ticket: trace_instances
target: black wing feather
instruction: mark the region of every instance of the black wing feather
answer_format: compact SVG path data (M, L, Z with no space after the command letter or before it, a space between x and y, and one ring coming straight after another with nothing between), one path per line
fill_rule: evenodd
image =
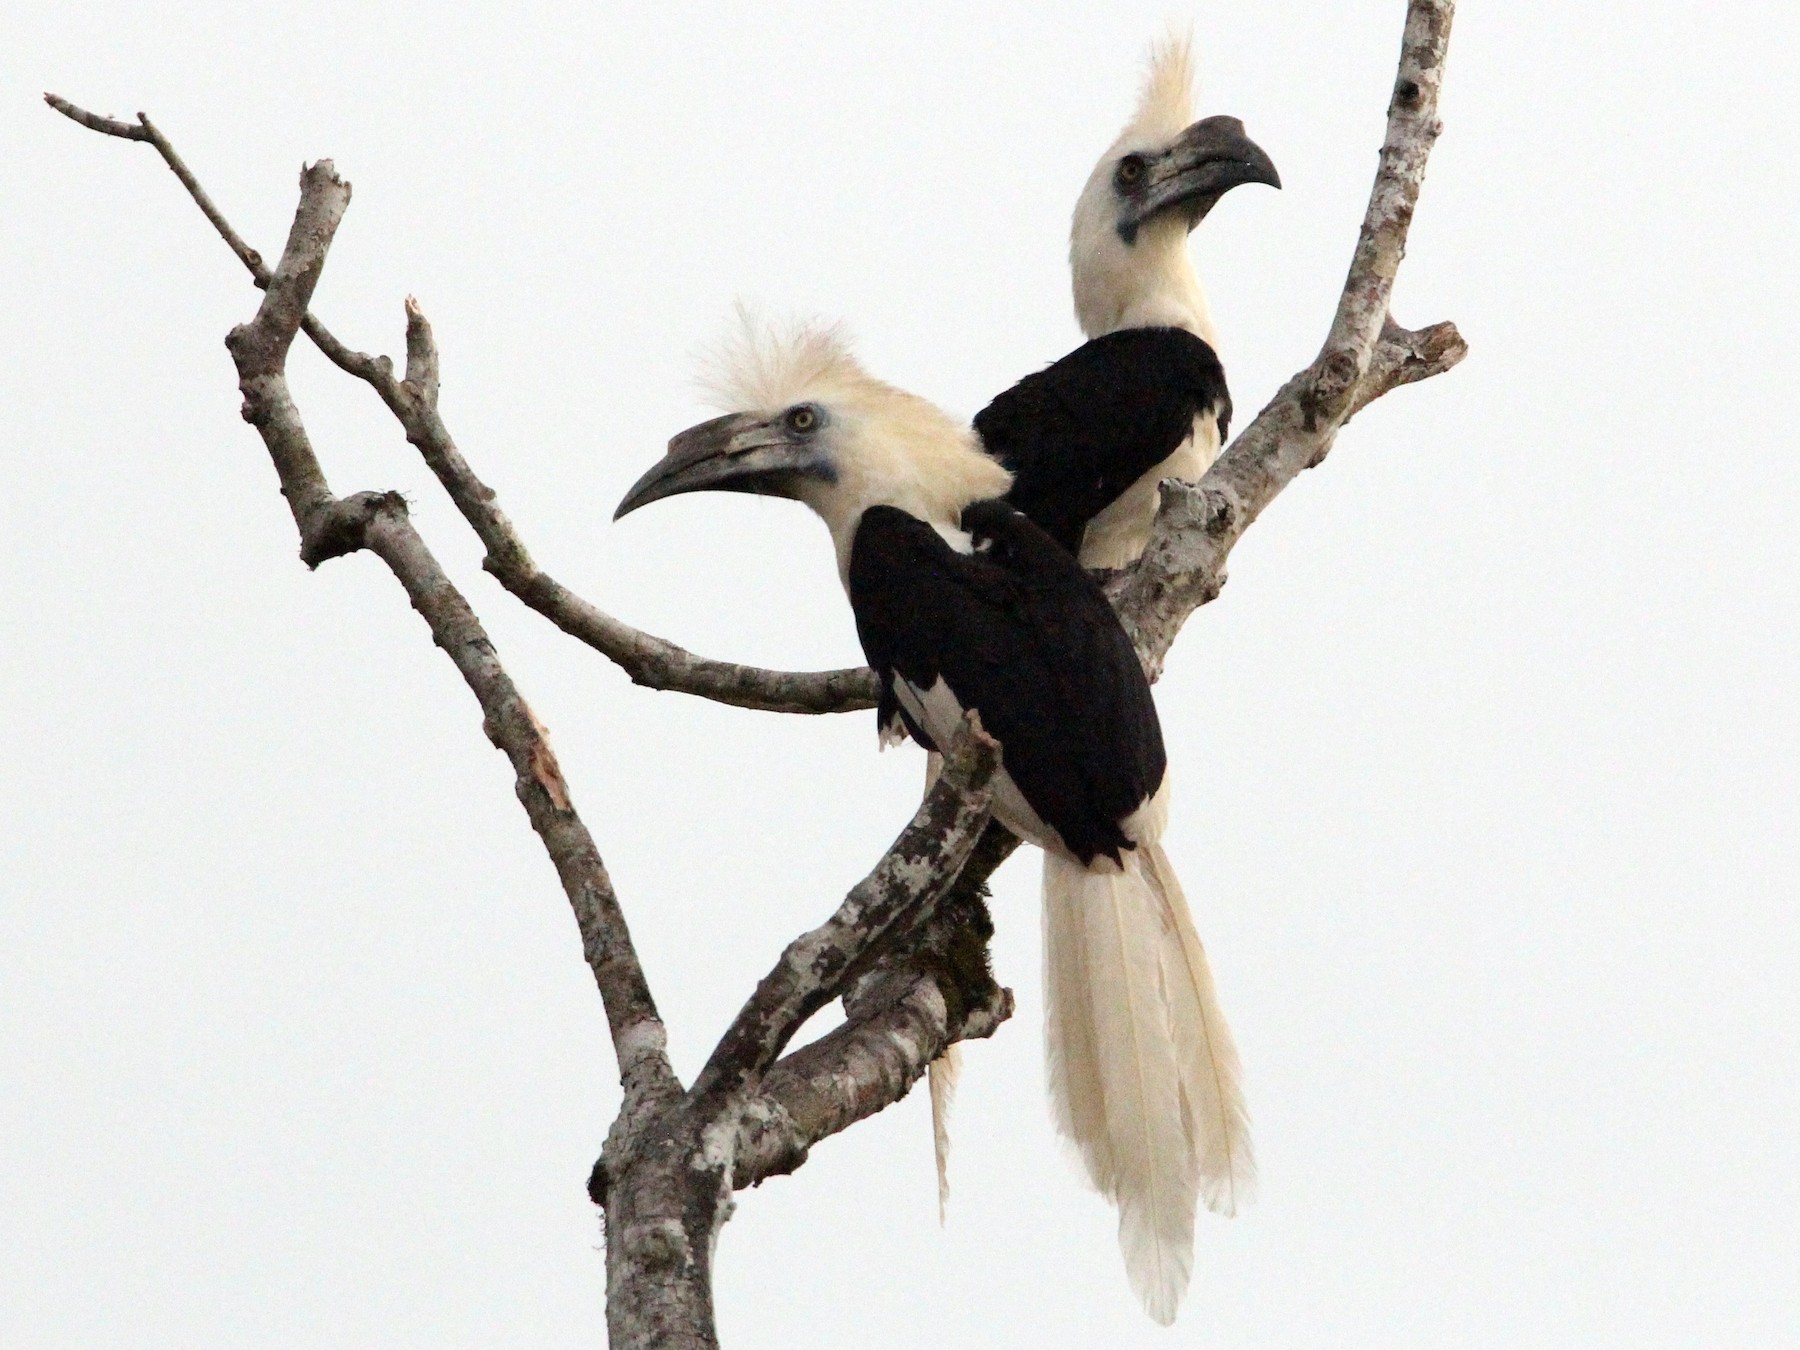
M942 677L963 707L978 709L985 729L1003 746L1003 765L1029 804L1083 862L1131 847L1119 824L1161 785L1166 763L1156 710L1135 653L1104 594L1071 555L1017 511L999 501L970 506L962 517L980 552L959 554L931 527L894 507L877 506L864 513L853 544L847 581L864 652L883 683L883 707L893 707L891 687L896 674L925 690ZM908 716L908 730L929 747L930 741Z
M1077 552L1087 523L1147 472L1172 454L1190 433L1195 416L1212 410L1224 440L1232 411L1223 368L1214 350L1196 335L1179 328L1124 329L1095 339L996 397L973 421L987 452L1016 474L1007 499L1071 552Z

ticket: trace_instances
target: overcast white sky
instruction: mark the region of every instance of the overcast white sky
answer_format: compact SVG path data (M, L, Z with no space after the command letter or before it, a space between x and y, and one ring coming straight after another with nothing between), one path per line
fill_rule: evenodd
M1069 205L1133 101L1142 49L1170 15L1196 25L1206 111L1242 115L1287 184L1232 194L1197 238L1242 419L1318 348L1362 212L1398 46L1402 1L936 7L448 5L14 5L0 62L0 135L10 172L0 219L0 727L0 1340L11 1346L583 1346L600 1336L603 1260L583 1182L616 1103L611 1049L566 905L465 690L379 563L362 555L308 575L221 342L257 294L151 150L84 133L37 102L45 88L115 115L149 110L252 243L280 249L302 160L332 155L357 192L314 305L349 342L395 351L405 293L419 295L442 339L445 415L548 569L621 616L711 654L798 668L858 659L822 528L793 504L701 495L610 525L610 509L671 433L700 418L692 362L737 297L849 319L872 368L963 413L1076 342L1063 261ZM1473 348L1463 368L1368 410L1245 538L1224 596L1190 623L1157 694L1179 779L1171 836L1245 1057L1264 1185L1245 1217L1201 1224L1193 1291L1173 1333L1152 1326L1126 1288L1107 1211L1057 1153L1042 1097L1035 857L997 878L997 963L1020 1014L971 1056L956 1129L951 1225L938 1230L922 1096L821 1147L802 1173L743 1196L719 1250L719 1323L729 1346L1772 1346L1800 1327L1797 614L1795 17L1779 4L1471 4L1458 16L1437 148L1395 304L1405 323L1455 318ZM336 488L403 488L545 722L614 876L687 1075L784 942L835 906L917 802L917 751L876 756L873 718L780 719L642 691L520 607L479 571L476 545L374 399L299 345L293 377Z

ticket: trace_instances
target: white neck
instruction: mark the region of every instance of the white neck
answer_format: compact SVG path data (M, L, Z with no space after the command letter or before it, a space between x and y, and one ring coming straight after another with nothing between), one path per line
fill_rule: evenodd
M1141 230L1134 245L1126 245L1114 234L1101 244L1075 250L1072 275L1076 313L1084 333L1090 339L1123 329L1164 326L1186 329L1217 349L1217 338L1207 298L1188 252L1188 233L1184 219L1174 217L1149 221Z
M967 551L967 536L958 526L963 508L973 502L1002 496L1011 486L1011 473L975 448L973 433L963 429L953 438L938 435L928 438L860 437L854 452L836 456L836 481L811 480L800 489L800 498L822 518L831 532L841 578L846 578L854 535L865 511L876 505L890 505L932 526L961 551Z

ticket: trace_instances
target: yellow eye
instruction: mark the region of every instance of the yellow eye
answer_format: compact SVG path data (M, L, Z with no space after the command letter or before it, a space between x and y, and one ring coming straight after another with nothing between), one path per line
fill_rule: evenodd
M819 417L818 411L809 405L801 405L790 410L787 415L786 420L790 429L797 432L810 432L818 425Z
M1116 171L1116 181L1121 186L1133 186L1142 180L1146 170L1145 162L1140 156L1130 155L1122 159Z

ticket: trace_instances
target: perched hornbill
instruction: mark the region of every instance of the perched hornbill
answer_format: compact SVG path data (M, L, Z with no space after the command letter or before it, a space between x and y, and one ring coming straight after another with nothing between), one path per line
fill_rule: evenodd
M1002 747L993 812L1009 829L1043 849L1047 1050L1055 1116L1079 1149L1091 1178L1120 1210L1120 1239L1131 1282L1153 1318L1172 1321L1190 1274L1196 1199L1227 1209L1253 1172L1236 1055L1182 891L1160 843L1169 802L1160 722L1135 652L1099 586L1067 551L1003 500L1012 475L979 450L970 430L928 402L868 376L835 330L809 327L782 334L750 332L724 363L720 402L733 411L676 435L665 458L631 487L616 515L678 493L716 489L790 497L809 505L828 525L861 641L880 682L879 727L884 744L908 733L929 749L947 742L970 707Z
M1077 317L1090 342L996 397L974 420L986 451L1016 473L1008 499L1090 567L1119 567L1134 561L1146 545L1158 503L1157 483L1164 478L1198 479L1216 455L1227 431L1231 407L1209 307L1188 251L1188 235L1230 189L1249 182L1281 186L1274 164L1235 118L1216 116L1192 122L1190 57L1187 42L1171 39L1155 45L1138 110L1097 163L1076 203L1071 230L1070 264Z
M1216 116L1193 122L1189 43L1173 37L1153 45L1139 107L1092 171L1073 212L1069 261L1077 316L1089 342L998 396L973 420L984 449L1016 474L1007 499L1089 567L1116 568L1135 561L1149 541L1163 478L1198 479L1214 459L1228 430L1231 404L1207 299L1188 252L1188 236L1229 189L1247 183L1281 185L1274 164L1235 118ZM948 1113L961 1065L960 1047L952 1046L930 1068L930 1087L941 1212L947 1201Z

